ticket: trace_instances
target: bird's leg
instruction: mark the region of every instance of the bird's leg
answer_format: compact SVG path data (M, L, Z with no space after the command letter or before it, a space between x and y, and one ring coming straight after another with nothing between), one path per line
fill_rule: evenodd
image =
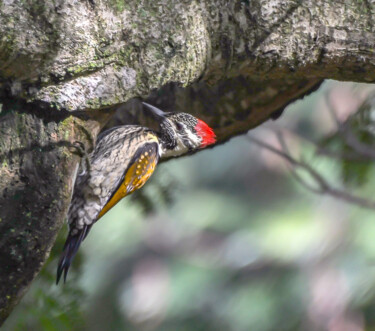
M84 145L81 141L74 141L72 145L76 150L76 154L80 156L82 158L84 158L85 164L85 166L84 171L88 171L90 174L91 166L88 154Z

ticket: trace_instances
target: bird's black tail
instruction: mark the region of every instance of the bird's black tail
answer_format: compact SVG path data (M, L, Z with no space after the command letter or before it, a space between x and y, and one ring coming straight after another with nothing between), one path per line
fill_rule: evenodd
M58 284L63 272L64 274L64 284L66 281L67 275L72 261L78 250L83 240L85 239L91 228L91 225L84 225L83 229L79 230L78 234L73 235L69 234L65 243L63 251L58 264L57 273L56 284Z

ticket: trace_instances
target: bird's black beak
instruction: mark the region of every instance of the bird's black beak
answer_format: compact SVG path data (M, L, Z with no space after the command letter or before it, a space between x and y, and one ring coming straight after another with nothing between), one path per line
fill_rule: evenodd
M147 109L151 110L151 111L155 116L160 117L164 119L165 118L166 112L163 111L156 107L144 102L142 102L144 106L146 106Z

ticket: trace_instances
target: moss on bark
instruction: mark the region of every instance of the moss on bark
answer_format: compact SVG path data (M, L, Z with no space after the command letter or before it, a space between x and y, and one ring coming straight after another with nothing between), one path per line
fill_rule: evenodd
M0 325L19 300L45 261L54 242L59 229L63 223L70 199L74 176L79 161L73 141L82 141L89 150L92 143L88 137L88 133L95 136L101 125L94 121L84 121L67 114L59 119L54 119L49 116L41 117L34 107L20 103L5 103L0 120L0 231L1 235L0 246L0 315Z

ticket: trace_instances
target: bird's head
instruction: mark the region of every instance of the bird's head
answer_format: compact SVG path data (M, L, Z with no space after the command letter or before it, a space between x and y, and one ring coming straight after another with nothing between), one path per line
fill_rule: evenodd
M216 136L213 130L203 121L187 113L166 113L157 108L146 103L142 103L159 118L160 128L160 135L162 146L162 157L176 156L199 149L203 148L216 142Z

